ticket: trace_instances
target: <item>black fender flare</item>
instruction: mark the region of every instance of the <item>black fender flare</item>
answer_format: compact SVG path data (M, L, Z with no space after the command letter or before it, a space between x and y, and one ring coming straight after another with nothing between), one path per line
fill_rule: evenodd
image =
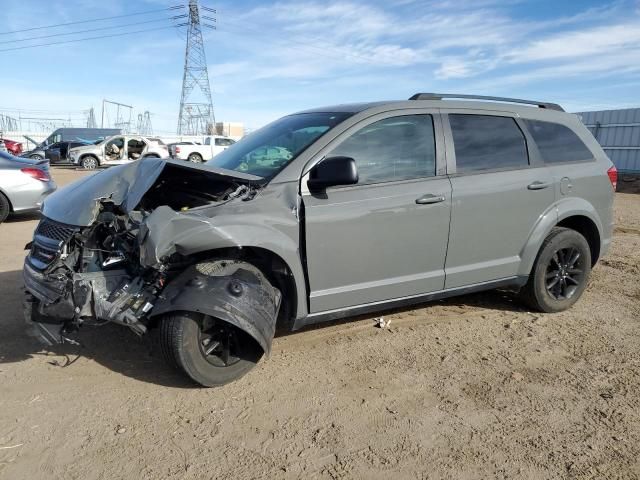
M244 261L228 259L204 261L193 265L186 269L168 284L163 290L149 316L155 317L174 311L187 311L200 313L214 317L229 323L243 330L256 340L266 354L270 353L272 340L274 336L276 323L281 302L281 292L272 286L264 274L255 266Z

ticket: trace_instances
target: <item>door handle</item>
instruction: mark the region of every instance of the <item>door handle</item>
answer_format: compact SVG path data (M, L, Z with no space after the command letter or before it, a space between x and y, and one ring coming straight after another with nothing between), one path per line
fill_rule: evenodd
M530 190L541 190L547 188L553 184L551 182L547 182L535 181L526 187Z
M432 204L444 202L446 200L445 196L441 195L426 194L421 197L417 198L415 201L416 204L424 205L425 204Z

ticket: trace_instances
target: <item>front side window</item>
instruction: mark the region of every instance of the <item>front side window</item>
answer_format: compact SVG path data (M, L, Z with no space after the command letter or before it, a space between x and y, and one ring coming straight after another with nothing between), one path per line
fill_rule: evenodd
M555 163L581 161L590 160L594 158L593 154L573 131L567 127L560 124L549 122L533 120L525 120L525 124L532 136L536 144L545 163Z
M520 168L528 166L528 156L526 142L522 132L513 118L496 116L460 114L448 114L454 142L456 161L456 168L458 173L471 173L497 169Z
M355 159L358 171L359 179L358 184L369 184L435 176L435 141L433 119L431 115L408 115L389 118L375 122L359 130L331 152L329 156L346 156Z
M271 179L321 136L353 114L351 113L335 113L320 112L296 114L284 117L254 132L238 142L233 144L205 164L215 167L241 172Z

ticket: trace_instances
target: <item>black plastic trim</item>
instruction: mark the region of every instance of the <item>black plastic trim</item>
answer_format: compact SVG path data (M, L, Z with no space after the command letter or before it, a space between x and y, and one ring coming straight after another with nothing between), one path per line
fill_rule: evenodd
M336 310L315 313L297 321L294 330L305 326L328 321L336 320L348 317L377 312L392 309L405 307L437 300L491 289L512 287L520 288L526 284L529 276L515 276L462 287L458 287L414 296L388 300Z

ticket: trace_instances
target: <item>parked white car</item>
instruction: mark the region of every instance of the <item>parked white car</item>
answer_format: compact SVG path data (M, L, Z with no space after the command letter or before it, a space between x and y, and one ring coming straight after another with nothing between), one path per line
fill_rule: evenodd
M180 142L172 145L169 152L171 157L176 159L185 160L196 163L200 163L211 159L219 153L235 143L235 140L223 136L213 135L205 137L203 143L199 144L191 142Z
M87 169L94 169L104 165L114 165L125 164L146 157L165 158L169 156L167 146L159 138L150 138L134 135L117 135L111 136L92 144L73 148L69 150L69 157L72 163Z

